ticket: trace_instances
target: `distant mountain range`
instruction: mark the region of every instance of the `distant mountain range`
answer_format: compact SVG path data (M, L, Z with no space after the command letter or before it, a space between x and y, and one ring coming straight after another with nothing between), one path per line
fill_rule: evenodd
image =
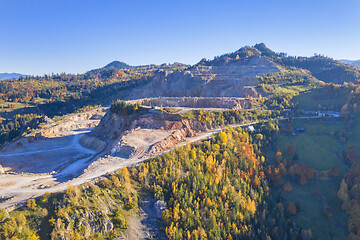
M17 79L21 77L22 75L22 77L26 77L27 75L16 73L0 73L0 80L4 80Z
M360 68L360 60L352 60L340 59L342 60L338 60L344 63L352 65L356 67Z

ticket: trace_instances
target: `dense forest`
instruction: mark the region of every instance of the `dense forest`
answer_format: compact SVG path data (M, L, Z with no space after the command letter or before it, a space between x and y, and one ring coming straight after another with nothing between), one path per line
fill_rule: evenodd
M269 194L270 185L268 175L271 174L273 179L280 174L279 169L268 166L265 159L259 151L255 151L250 139L256 142L262 141L267 137L259 133L252 136L240 128L221 131L217 137L199 144L188 145L131 169L132 176L145 188L150 189L156 198L165 200L167 207L161 216L166 227L166 233L169 239L278 239L283 236L293 239L302 236L308 236L309 232L292 226L289 222L289 217L292 213L291 206L286 206L272 198ZM271 132L277 129L268 125Z

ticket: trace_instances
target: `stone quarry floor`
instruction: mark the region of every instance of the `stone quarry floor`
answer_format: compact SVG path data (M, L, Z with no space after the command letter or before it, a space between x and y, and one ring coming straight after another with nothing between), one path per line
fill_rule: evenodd
M77 161L88 157L95 153L95 152L80 145L79 140L84 134L90 131L90 129L79 129L81 130L67 132L65 136L59 137L49 138L32 142L25 145L15 150L4 152L0 152L0 163L5 169L9 169L11 172L18 173L33 173L37 174L42 173L49 173L55 171L57 171L66 164L72 161Z

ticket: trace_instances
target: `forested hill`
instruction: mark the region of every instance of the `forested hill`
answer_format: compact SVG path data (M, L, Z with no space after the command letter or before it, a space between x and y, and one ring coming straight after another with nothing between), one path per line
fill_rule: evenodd
M216 56L213 60L202 59L196 66L218 66L230 62L235 62L247 63L255 56L260 56L265 57L275 63L285 68L294 67L302 69L309 70L313 76L322 81L328 83L333 83L340 84L347 82L360 83L360 69L340 61L320 55L315 55L311 57L303 57L289 56L285 53L277 53L266 47L266 46L263 42L252 47L248 46L243 47L236 51L231 53L224 54L220 56Z
M266 45L262 43L254 46L254 47L261 52L260 54L269 58L276 63L281 65L285 67L293 67L305 69L310 71L313 76L322 81L328 83L332 83L341 84L347 82L360 83L360 69L325 56L319 55L315 55L311 57L304 57L288 56L284 53L276 53L271 50L265 46Z
M127 63L120 61L114 61L101 68L91 70L86 73L89 74L95 74L108 71L112 71L128 69L134 69L138 70L142 69L155 70L153 69L160 70L160 69L167 70L180 70L184 68L188 67L188 65L176 62L172 64L166 64L166 63L159 65L153 64L136 66L132 66L127 64Z

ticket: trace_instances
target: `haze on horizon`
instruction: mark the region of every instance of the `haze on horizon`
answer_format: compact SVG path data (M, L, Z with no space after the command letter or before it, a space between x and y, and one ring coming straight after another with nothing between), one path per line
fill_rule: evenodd
M288 1L267 1L263 0L247 1L183 1L179 2L163 1L105 1L52 1L38 0L34 1L2 0L0 4L0 28L2 37L0 39L0 72L18 72L23 74L40 75L51 73L80 73L103 66L114 60L122 61L132 65L157 64L177 62L194 64L204 57L209 58L236 50L243 46L264 42L268 47L277 52L285 52L290 55L309 56L318 53L337 59L360 60L360 48L358 44L360 37L360 2L356 0L330 1L321 0L317 1L304 0L300 2Z

